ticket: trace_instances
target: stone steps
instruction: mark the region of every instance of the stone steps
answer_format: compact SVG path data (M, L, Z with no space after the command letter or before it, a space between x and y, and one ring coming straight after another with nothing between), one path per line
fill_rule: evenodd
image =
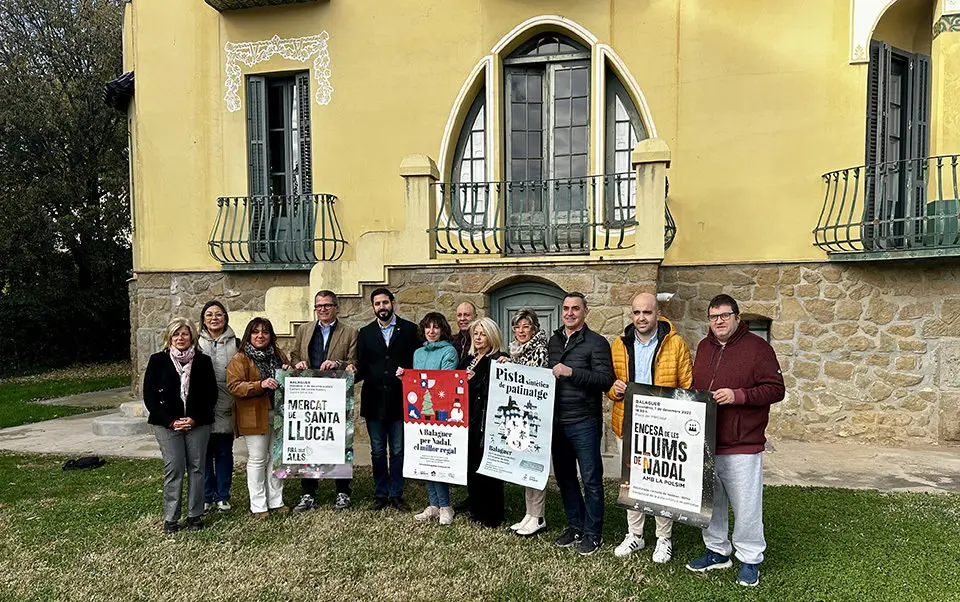
M149 434L151 431L151 427L147 422L145 418L140 418L125 416L119 413L115 413L93 419L92 428L94 434L100 436L117 436L128 437Z
M131 401L120 404L120 415L131 418L139 418L146 419L148 415L145 405L142 401Z

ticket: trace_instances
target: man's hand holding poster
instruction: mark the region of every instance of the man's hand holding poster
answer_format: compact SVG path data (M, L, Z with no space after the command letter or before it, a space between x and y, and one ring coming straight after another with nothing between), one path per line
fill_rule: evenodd
M277 390L272 431L272 447L274 459L274 474L280 478L304 477L311 478L350 478L352 474L354 425L353 414L353 373L348 371L295 370L278 372L277 378L282 386Z
M623 466L618 506L627 508L701 527L708 526L711 517L713 500L716 405L709 392L661 387L629 383L624 398L623 448L622 452Z
M404 389L404 452L403 477L463 485L467 483L468 455L468 419L469 415L467 373L462 370L428 370L406 369L402 378Z
M510 363L494 363L491 367L484 435L484 451L478 473L505 481L541 490L546 486L549 475L554 404L555 380L551 370Z

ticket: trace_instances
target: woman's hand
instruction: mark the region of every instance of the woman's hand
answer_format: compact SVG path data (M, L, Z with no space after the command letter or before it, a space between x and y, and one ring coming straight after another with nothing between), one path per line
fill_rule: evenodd
M396 375L398 378L403 376L404 372L404 368L402 367L398 367L396 371Z
M468 369L466 372L468 377L468 380L472 380L475 374L476 373L472 370Z
M277 380L273 378L268 378L263 380L262 380L260 384L262 388L274 390L278 388L279 384Z
M308 367L307 362L305 361L301 361L294 365L295 369L300 370L307 369Z
M497 362L498 363L505 363L509 361L509 357L505 355L500 357L496 360Z

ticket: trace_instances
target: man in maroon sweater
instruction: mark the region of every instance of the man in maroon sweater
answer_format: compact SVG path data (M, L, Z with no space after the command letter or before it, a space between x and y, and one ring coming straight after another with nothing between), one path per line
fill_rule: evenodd
M716 428L716 472L711 523L702 531L707 552L687 564L688 569L698 572L732 567L730 556L734 549L741 564L736 583L755 587L759 582L759 566L766 546L762 520L762 455L770 405L784 399L785 388L778 360L771 346L761 338L749 332L748 325L741 321L737 301L722 293L711 300L708 310L710 332L698 345L693 371L693 385L695 389L711 391L718 405ZM732 545L729 536L727 501L734 510L735 520Z

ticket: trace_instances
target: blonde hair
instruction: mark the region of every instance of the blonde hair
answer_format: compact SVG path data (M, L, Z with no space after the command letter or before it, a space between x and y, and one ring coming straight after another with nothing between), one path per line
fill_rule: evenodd
M474 320L469 326L469 331L471 339L471 343L469 351L470 355L477 355L477 350L473 341L473 335L475 328L481 328L487 337L491 347L491 352L504 352L501 332L497 324L490 317L481 317Z
M165 350L170 348L173 336L177 331L183 327L187 327L190 333L192 346L198 347L198 336L196 328L192 322L186 318L177 317L172 319L163 332L163 344L162 349Z

